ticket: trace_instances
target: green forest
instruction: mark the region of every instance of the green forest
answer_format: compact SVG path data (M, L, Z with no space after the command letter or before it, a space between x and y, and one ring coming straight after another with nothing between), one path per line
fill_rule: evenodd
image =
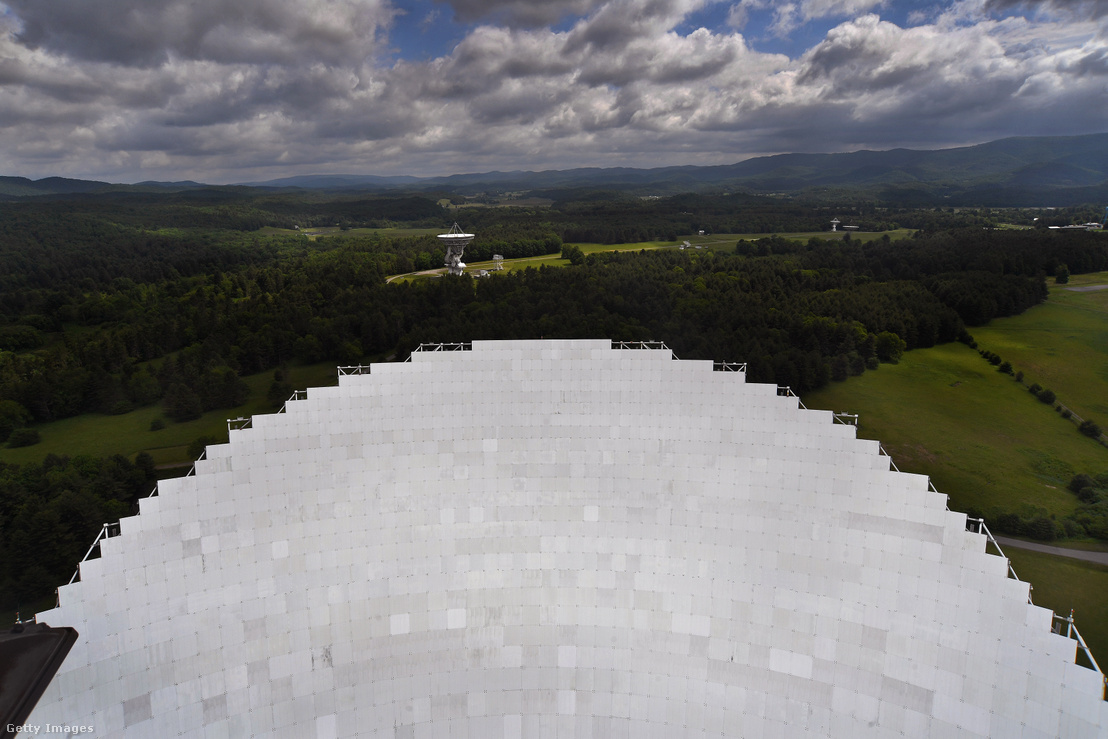
M748 362L748 379L808 391L897 361L905 351L971 337L967 329L1023 311L1046 299L1049 276L1108 270L1108 237L1100 233L1032 228L1033 212L813 206L749 196L692 195L650 200L596 195L539 208L452 208L441 198L257 192L241 188L168 195L126 194L24 199L0 207L0 444L34 445L40 424L84 414L120 414L156 404L167 423L188 421L209 410L237 408L249 393L242 377L301 364L402 360L422 342L570 337L665 341L679 357ZM37 464L0 464L0 607L10 608L39 599L67 580L103 523L130 514L158 477L151 458L143 453L132 459L48 456ZM566 244L676 241L698 232L766 234L715 250L662 249L588 254L568 266L519 269L482 279L445 276L389 283L388 276L441 266L443 253L433 235L397 235L395 227L446 229L455 221L478 236L465 254L469 261L560 253ZM773 234L824 230L833 214L867 230L914 229L909 239L785 238ZM1073 492L1090 498L1079 536L1108 529L1108 502L1095 481ZM319 226L338 227L325 237L272 232ZM275 400L290 390L275 382Z

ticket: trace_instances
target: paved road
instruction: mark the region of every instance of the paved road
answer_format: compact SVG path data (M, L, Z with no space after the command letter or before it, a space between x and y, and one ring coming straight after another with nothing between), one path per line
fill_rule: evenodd
M401 277L414 276L439 275L445 273L446 269L444 268L437 268L439 269L434 269L412 272L394 275L387 278L386 281L388 283Z
M1082 560L1100 564L1108 565L1108 552L1086 551L1039 544L995 535L996 540L1003 546L1008 546Z

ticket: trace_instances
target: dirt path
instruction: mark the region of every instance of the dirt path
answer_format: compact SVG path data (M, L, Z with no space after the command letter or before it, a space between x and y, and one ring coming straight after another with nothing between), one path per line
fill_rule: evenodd
M1108 552L1085 551L1034 543L1000 536L995 536L996 540L1003 546L1008 546L1082 560L1104 565L1108 565Z

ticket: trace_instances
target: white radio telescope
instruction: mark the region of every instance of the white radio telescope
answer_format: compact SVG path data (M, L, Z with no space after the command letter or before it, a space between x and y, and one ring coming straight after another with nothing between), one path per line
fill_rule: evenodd
M373 739L468 737L495 739L687 739L767 737L790 739L1108 739L1104 674L1079 662L1072 620L1030 603L1028 583L1015 580L1007 559L985 552L995 542L979 520L951 511L925 475L898 472L880 447L829 411L807 410L787 388L747 381L744 364L678 359L664 344L585 339L423 344L403 363L376 363L291 399L279 413L252 416L250 427L229 429L227 443L210 445L189 476L165 479L78 570L40 621L75 627L79 637L27 720L26 737L64 727L82 739L214 738Z
M463 233L456 222L449 232L444 234L439 234L438 237L447 248L444 263L449 274L461 276L465 265L461 260L464 249L474 238L474 234Z

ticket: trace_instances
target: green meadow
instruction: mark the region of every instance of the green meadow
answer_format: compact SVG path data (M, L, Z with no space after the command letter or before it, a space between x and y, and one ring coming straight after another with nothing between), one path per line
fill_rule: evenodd
M879 369L809 394L803 400L808 407L859 413L859 437L879 439L900 470L929 475L938 489L949 496L952 510L976 510L988 515L991 510L1020 511L1026 507L1041 508L1061 518L1074 510L1078 500L1064 487L1075 473L1108 469L1108 450L1080 433L1049 406L1039 402L1026 388L982 359L975 350L956 342L932 348L907 352L897 365L882 364Z
M121 454L132 459L140 452L146 451L153 457L156 465L165 467L189 464L188 446L196 439L204 435L221 441L227 440L227 419L276 411L265 397L274 378L271 371L243 378L250 389L250 395L244 404L235 408L209 411L196 420L180 423L164 418L161 403L118 415L87 414L35 426L43 439L37 445L13 449L0 446L0 462L23 464L39 462L49 454L72 457L81 455L102 456ZM333 363L293 366L286 372L286 380L294 389L336 384L336 369ZM165 428L155 431L150 430L151 422L158 418L164 419Z
M1015 369L1024 372L1027 385L1034 382L1054 391L1059 401L1086 419L1090 417L1108 429L1108 290L1079 291L1074 289L1108 284L1108 272L1074 276L1067 285L1050 285L1050 297L1047 303L1023 314L971 330L980 347L990 350L1012 363Z
M1033 584L1032 598L1035 604L1052 609L1057 615L1068 616L1072 608L1076 625L1102 669L1108 669L1108 575L1107 566L1007 546L1004 551L1020 579Z

